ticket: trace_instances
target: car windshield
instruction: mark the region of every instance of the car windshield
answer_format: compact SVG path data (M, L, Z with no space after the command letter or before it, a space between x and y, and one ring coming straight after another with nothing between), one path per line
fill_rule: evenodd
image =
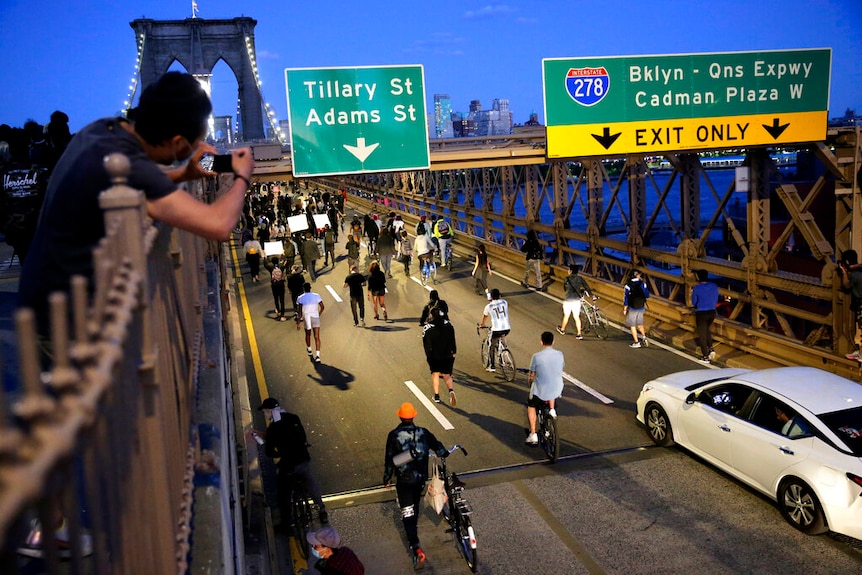
M853 455L858 457L862 457L862 407L849 409L820 415L820 419L848 446Z

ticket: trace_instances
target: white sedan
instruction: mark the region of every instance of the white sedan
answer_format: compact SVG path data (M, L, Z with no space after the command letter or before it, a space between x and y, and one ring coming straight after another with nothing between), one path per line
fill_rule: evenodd
M862 540L862 385L823 370L805 367L783 367L763 370L729 369L687 371L666 375L645 384L637 401L637 417L655 443L664 446L675 442L775 500L787 521L803 532L817 534L830 530Z

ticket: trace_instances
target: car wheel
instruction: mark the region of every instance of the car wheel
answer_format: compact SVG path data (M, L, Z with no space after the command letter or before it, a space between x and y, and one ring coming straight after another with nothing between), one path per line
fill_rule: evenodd
M645 410L645 420L648 433L653 442L660 446L670 446L673 442L671 425L665 410L659 405L655 403L649 403Z
M789 523L798 530L810 535L820 534L828 530L824 513L815 493L811 487L798 478L793 477L784 480L780 486L777 499L782 514Z

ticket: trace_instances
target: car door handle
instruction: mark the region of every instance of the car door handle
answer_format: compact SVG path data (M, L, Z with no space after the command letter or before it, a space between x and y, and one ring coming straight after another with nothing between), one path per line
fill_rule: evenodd
M725 424L723 424L717 427L720 429L725 432L729 432L732 430Z
M778 449L782 452L789 455L794 455L794 451L791 449L787 447L782 446Z

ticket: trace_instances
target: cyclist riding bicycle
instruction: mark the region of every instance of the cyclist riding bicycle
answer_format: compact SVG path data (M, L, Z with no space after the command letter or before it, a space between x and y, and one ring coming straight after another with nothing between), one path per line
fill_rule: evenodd
M430 260L435 249L433 244L429 235L424 233L420 234L417 234L414 244L414 248L413 250L419 259L419 263L420 271Z
M527 412L530 431L525 443L532 445L538 445L538 437L536 432L537 414L537 409L541 409L545 403L549 404L551 417L556 417L555 400L562 395L563 387L563 370L565 363L563 353L553 347L554 339L553 333L546 331L541 334L542 350L534 354L531 359L529 379L531 385L527 405Z
M490 291L491 301L485 306L480 324L480 328L486 326L486 321L490 316L491 322L491 351L488 355L488 364L486 367L486 371L492 372L496 371L494 350L496 350L500 339L510 333L510 324L508 310L508 304L506 300L500 298L500 291L495 288Z

